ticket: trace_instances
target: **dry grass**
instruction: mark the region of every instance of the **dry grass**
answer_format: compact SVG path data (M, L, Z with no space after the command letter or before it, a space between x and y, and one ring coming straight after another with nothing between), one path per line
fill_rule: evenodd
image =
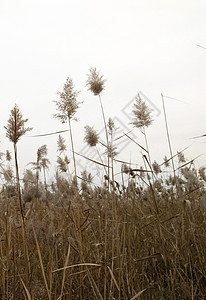
M169 158L165 157L164 164L160 165L155 161L152 165L145 128L152 123L150 112L140 98L133 111L135 118L133 125L138 128L145 137L146 149L138 144L125 133L121 138L125 136L135 142L143 153L144 168L140 167L132 169L132 165L116 159L115 126L111 121L107 125L99 93L104 89L104 80L95 69L90 69L91 75L88 82L89 88L94 94L99 96L104 122L107 143L101 143L106 149L107 165L87 157L89 161L104 167L105 179L101 186L92 188L92 176L85 171L80 178L76 171L75 155L70 122L79 106L76 100L77 92L73 92L73 83L69 78L64 86L64 93L59 93L61 100L56 102L58 109L57 117L64 123L69 119L69 124L75 175L73 181L68 171L69 160L65 153L64 139L58 138L58 170L54 182L49 188L44 171L44 184L38 179L41 168L45 171L49 161L45 156L47 152L46 145L40 148L44 153L34 164L38 171L36 175L27 169L22 184L24 193L21 193L18 171L16 172L17 186L12 175L1 162L2 188L0 195L0 299L5 300L13 299L86 300L131 300L140 299L153 300L206 299L206 194L205 190L206 176L204 167L198 171L193 168L193 161L186 162L183 154L179 152ZM18 138L31 128L20 128L27 120L22 120L19 113L20 125L19 135L12 139L17 127L11 128L9 120L7 131L12 134L8 136L15 146ZM119 181L114 172L114 163L123 163ZM92 143L87 137L91 147L97 144L98 136ZM168 170L171 160L173 170ZM178 159L176 167L174 163L174 157ZM18 166L15 151L16 171ZM59 172L63 172L67 176L62 176ZM161 172L164 167L166 172Z
M29 260L25 257L18 212L17 201L15 197L8 199L1 198L0 245L0 279L0 299L81 299L135 299L205 299L206 295L205 287L206 283L206 223L205 212L200 203L200 193L197 191L189 196L183 195L181 199L158 196L159 215L154 211L152 196L150 189L139 195L135 189L128 190L122 195L115 193L117 205L114 212L114 194L102 188L81 195L81 215L76 216L80 209L71 204L74 196L68 194L66 200L54 199L47 203L41 200L34 199L33 207L27 204L27 211L30 206L25 223L25 235ZM25 264L29 261L30 274L25 274ZM76 227L76 219L80 220L80 227ZM81 275L82 286L80 286L80 277Z

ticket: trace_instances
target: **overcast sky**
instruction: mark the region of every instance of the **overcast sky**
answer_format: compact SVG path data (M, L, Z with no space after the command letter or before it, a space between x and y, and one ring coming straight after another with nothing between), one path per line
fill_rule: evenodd
M180 102L165 97L168 121L174 153L195 142L185 153L188 160L200 155L197 166L205 165L206 138L190 140L191 137L206 134L206 89L205 85L206 71L206 50L195 45L206 47L206 2L202 0L184 0L180 1L150 0L103 0L8 0L0 2L0 35L1 39L0 58L0 99L1 103L0 118L0 151L13 150L5 135L5 127L13 105L17 103L24 117L29 119L28 125L34 129L26 135L42 134L67 129L67 124L63 125L53 117L57 110L53 101L58 100L57 92L61 91L68 76L72 78L76 89L80 91L79 101L84 101L77 113L80 122L73 124L75 148L77 152L84 153L84 125L92 125L99 131L104 127L98 100L85 86L90 67L96 67L106 79L105 91L101 94L106 116L116 118L117 126L125 130L132 129L128 115L132 108L131 101L140 90L153 106L154 123L148 130L148 136L152 157L160 162L165 155L169 156L162 110L161 94L184 101ZM19 158L22 171L28 162L35 161L37 148L44 144L48 144L49 156L54 166L56 158L56 145L57 135L41 138L22 137L19 143ZM142 164L137 158L135 145L129 144L125 149L120 151L118 158L132 161ZM134 132L137 140L143 143L142 135L135 128ZM70 149L68 134L63 134L68 143Z

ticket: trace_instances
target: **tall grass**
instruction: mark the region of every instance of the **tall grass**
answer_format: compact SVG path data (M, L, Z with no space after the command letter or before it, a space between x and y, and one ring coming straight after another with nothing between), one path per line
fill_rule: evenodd
M24 228L26 240L22 244L22 225L19 218L18 193L8 194L6 180L0 195L0 299L98 299L106 300L163 299L206 299L206 293L206 196L205 187L206 181L205 168L195 169L192 161L185 162L182 151L170 158L165 158L162 164L149 162L150 168L132 168L132 163L122 162L110 156L111 160L113 185L111 190L103 181L99 187L92 183L92 175L85 171L81 176L75 175L76 181L72 181L63 175L67 170L59 158L58 163L62 172L57 173L56 180L45 192L45 187L39 178L38 188L39 192L35 199L35 192L28 197L29 189L36 191L36 175L26 171L23 183L22 206L24 221ZM87 126L85 141L96 147L98 136L92 128ZM124 167L120 165L122 182L118 182L114 175L113 162L124 163ZM58 146L59 152L62 156L66 150L63 139L59 137ZM177 165L173 164L172 169L168 172L170 162L175 156L178 160ZM153 173L155 179L151 183L145 175ZM103 169L105 164L93 160L94 164L98 163ZM78 208L75 204L78 191ZM176 182L180 191L177 195ZM112 143L114 138L112 131L111 138ZM25 264L30 264L28 269ZM69 163L67 158L64 162Z
M205 254L206 244L206 225L205 212L201 206L201 195L199 191L185 193L184 199L176 199L164 190L159 199L160 216L158 220L156 215L153 211L153 203L150 189L138 194L136 189L129 189L121 195L116 194L118 203L117 210L113 212L113 195L102 188L95 189L82 195L81 244L84 261L80 262L80 247L72 209L67 210L67 200L72 201L72 195L68 194L66 199L59 199L54 195L48 204L41 198L33 211L29 213L26 222L26 228L27 244L31 268L29 280L26 287L30 294L32 299L80 299L79 276L82 275L82 299L131 299L143 291L137 298L142 299L204 299L206 295L205 288L206 281L205 274L206 258ZM1 199L0 248L1 279L0 286L1 299L24 299L26 293L21 281L25 282L25 260L18 218L16 211L16 198L10 199ZM161 241L159 237L159 223L162 232ZM108 225L105 232L105 215ZM105 233L107 236L107 243L105 248ZM107 211L105 211L105 201L107 201ZM107 287L105 295L105 275ZM105 261L105 250L107 260Z

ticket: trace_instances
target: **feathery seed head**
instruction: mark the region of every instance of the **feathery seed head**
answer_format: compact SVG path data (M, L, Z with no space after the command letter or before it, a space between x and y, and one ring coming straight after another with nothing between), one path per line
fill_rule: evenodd
M156 175L162 172L161 171L160 165L156 162L158 161L154 161L152 165L153 170Z
M93 92L95 96L100 94L104 89L104 85L105 81L102 76L99 75L99 72L97 72L96 68L90 68L90 74L88 76L87 85L90 87L87 89Z
M117 148L116 146L109 142L107 146L107 148L105 152L105 153L108 157L113 159L118 155Z
M166 155L164 158L164 164L166 168L170 166L170 163L168 158L167 157Z
M11 161L11 157L12 159L10 151L8 150L6 150L6 159L7 161Z
M141 98L139 94L135 97L135 101L133 111L132 110L133 116L133 120L131 123L134 127L139 128L147 127L152 124L153 120L151 117L151 113L152 111Z
M200 179L204 180L206 183L206 174L205 173L206 167L201 167L198 172L199 172Z
M96 146L97 142L98 144L99 138L99 137L96 131L91 127L87 125L86 127L85 125L85 129L86 133L84 139L84 140L88 145L92 147L95 146Z
M114 122L112 119L113 118L109 118L107 125L108 127L108 131L109 135L111 135L112 136L116 129Z
M65 83L63 88L63 92L58 92L59 96L60 96L60 100L55 102L57 106L57 111L59 111L60 112L56 114L53 116L57 118L63 123L65 123L68 119L72 119L74 115L79 107L80 102L77 102L77 97L79 93L79 91L75 91L73 81L69 77L66 79L66 83Z
M71 162L70 161L67 155L65 155L64 160L67 165Z
M57 161L58 167L61 172L67 172L68 168L68 166L67 166L70 162L67 156L66 155L64 159L59 156L57 156Z
M92 183L92 177L91 173L89 173L85 170L82 172L81 173L82 180L90 184Z
M48 151L47 149L47 145L42 145L42 146L38 148L37 153L37 161L38 163L41 159L42 160L43 157L47 155Z
M184 154L181 152L177 152L178 160L179 163L185 163L186 161Z
M16 103L14 107L11 111L10 117L8 121L7 122L7 126L3 126L6 130L6 137L8 137L10 141L11 141L15 144L19 141L20 137L26 133L28 131L32 130L32 128L25 128L25 123L29 120L27 119L23 119L22 115L18 106Z
M41 167L42 165L43 169L47 170L45 169L49 169L49 166L50 162L48 158L43 157L41 161Z
M61 154L62 152L66 151L65 139L60 135L59 134L57 142L58 150Z

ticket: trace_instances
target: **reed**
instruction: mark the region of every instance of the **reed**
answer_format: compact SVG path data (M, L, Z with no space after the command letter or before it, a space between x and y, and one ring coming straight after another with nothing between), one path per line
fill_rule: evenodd
M113 185L111 190L103 181L99 186L93 180L93 175L86 169L80 176L75 173L75 183L62 174L67 173L68 156L65 161L66 153L65 140L58 136L58 158L58 170L54 182L47 186L47 195L41 191L45 188L40 175L38 179L39 196L36 205L32 209L32 197L36 187L36 174L29 170L25 171L20 194L20 181L18 170L17 150L13 152L16 159L16 190L11 189L12 182L9 178L2 155L0 159L1 177L3 184L0 196L0 299L49 299L53 300L74 299L130 300L139 299L206 299L206 269L206 195L205 188L206 182L205 167L196 170L192 161L183 156L184 149L171 156L178 158L174 162L174 167L169 165L172 159L164 156L163 163L152 162L149 147L143 147L134 140L133 142L144 152L145 167L134 167L133 163L116 159L115 139L114 137L115 129L111 119L107 125L108 137L107 152L103 155L110 158L110 173ZM63 102L77 99L71 97L72 82L68 80L66 84L67 94L61 94L61 100L57 103L58 113L57 117L62 121L68 121L68 112L71 122L78 107L77 102ZM16 145L20 137L31 129L24 127L25 121L15 105L7 126L7 137ZM92 126L85 126L85 142L92 147L105 147L99 143L99 136ZM83 157L95 165L97 164L108 171L108 165L88 157ZM117 164L121 169L122 182L118 182L114 169ZM21 131L14 130L15 119L15 115L19 116ZM149 181L145 175L154 174L154 181ZM66 111L66 103L76 104ZM177 194L176 179L181 196ZM73 147L72 156L77 155ZM158 205L155 209L154 198ZM10 172L10 178L15 179ZM130 138L128 134L123 137ZM45 154L40 158L46 158Z

